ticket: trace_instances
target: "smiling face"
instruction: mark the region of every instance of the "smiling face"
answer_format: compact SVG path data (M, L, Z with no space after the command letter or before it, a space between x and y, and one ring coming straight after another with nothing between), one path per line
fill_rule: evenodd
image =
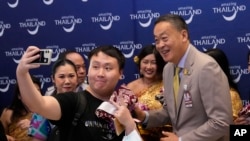
M73 65L67 64L66 64L64 65L58 66L56 70L54 75L53 80L52 80L56 88L57 92L58 93L62 93L66 92L75 91L76 88L78 83L77 80L77 75Z
M91 93L97 97L103 99L103 100L109 98L110 96L113 92L117 84L121 77L122 73L122 72L119 68L119 64L117 59L106 54L102 52L100 52L91 57L88 73L89 87L90 88L88 88Z
M140 72L143 76L143 77L151 79L155 77L156 77L157 72L157 68L156 59L153 53L151 54L150 54L146 56L143 58L142 59L140 62Z
M157 23L154 28L154 35L156 48L159 52L163 58L165 62L173 62L174 64L178 64L181 58L184 54L189 44L188 35L187 31L185 30L179 30L169 22L165 21L160 21L162 22Z

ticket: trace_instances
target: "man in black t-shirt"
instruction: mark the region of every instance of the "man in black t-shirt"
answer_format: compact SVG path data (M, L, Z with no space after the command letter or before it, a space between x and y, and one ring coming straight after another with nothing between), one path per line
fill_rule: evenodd
M109 100L114 91L118 82L122 77L124 67L125 63L125 58L121 51L116 48L112 46L101 46L96 48L91 51L88 57L90 61L89 63L88 76L89 85L84 92L81 93L85 95L87 102L85 112L83 113L81 118L74 131L72 140L76 141L80 140L97 141L120 141L124 138L124 133L117 136L113 127L112 122L105 121L104 119L98 118L95 114L97 107L103 102ZM32 111L37 113L51 120L59 127L61 135L61 141L67 141L67 134L69 131L77 106L77 95L73 92L63 94L59 94L55 96L42 96L32 85L30 78L29 70L31 69L40 67L40 65L29 63L34 60L40 56L34 56L40 49L34 46L29 46L23 55L18 65L16 73L21 95L23 101ZM126 135L125 140L141 140L136 133L136 126L129 126L124 124L125 128ZM120 123L124 123L127 121L125 119ZM118 112L117 116L120 117ZM136 136L129 136L134 135Z
M103 119L99 118L95 115L95 112L97 108L103 101L95 97L87 90L86 90L81 93L85 95L85 97L87 102L86 107L84 113L87 113L81 116L80 120L77 125L77 126L74 130L74 136L76 133L75 139L71 139L74 140L81 139L85 138L91 141L121 141L124 134L122 134L118 137L116 134L111 122L109 122ZM67 138L68 129L70 129L71 123L73 116L75 112L76 111L71 109L76 109L76 102L77 95L75 94L59 94L55 96L61 106L62 115L60 120L56 121L52 121L52 123L57 125L62 131L61 133L62 137L60 138Z

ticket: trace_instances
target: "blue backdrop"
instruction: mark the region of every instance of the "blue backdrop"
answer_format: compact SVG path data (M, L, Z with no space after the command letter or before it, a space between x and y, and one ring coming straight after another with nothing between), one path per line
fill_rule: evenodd
M9 104L13 95L13 87L16 83L16 78L15 73L16 67L23 53L29 45L35 45L41 48L49 48L53 49L53 58L52 63L56 60L59 54L69 49L74 49L82 54L87 59L87 54L94 48L99 45L106 44L111 44L118 48L123 52L127 59L123 79L119 83L126 83L138 78L138 70L133 62L133 58L140 50L144 45L153 43L154 41L152 30L154 20L162 14L171 13L181 15L184 17L189 26L190 31L191 41L199 50L203 51L210 48L219 48L225 51L229 59L231 72L240 89L240 94L244 104L249 103L250 93L250 77L247 68L247 53L250 48L250 1L246 0L191 0L187 1L183 0L176 1L164 0L70 0L35 0L31 1L17 0L0 0L0 80L0 110L5 106ZM50 74L51 66L43 66L39 69L33 70L30 72L41 79L43 91L51 84Z

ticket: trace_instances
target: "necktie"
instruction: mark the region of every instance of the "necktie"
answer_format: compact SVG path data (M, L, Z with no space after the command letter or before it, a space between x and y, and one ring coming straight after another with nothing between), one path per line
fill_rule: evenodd
M177 101L179 86L179 74L180 68L178 67L175 68L174 81L174 85L173 83L174 89L174 94L175 102L177 105Z

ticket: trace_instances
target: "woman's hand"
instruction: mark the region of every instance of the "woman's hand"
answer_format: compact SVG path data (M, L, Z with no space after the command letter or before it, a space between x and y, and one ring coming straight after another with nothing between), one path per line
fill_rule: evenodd
M243 116L241 116L239 117L234 120L234 124L237 125L250 125L250 120L247 118Z
M28 119L22 119L24 120L20 120L17 124L17 126L21 128L21 129L25 129L25 130L29 128L30 126L30 120Z

